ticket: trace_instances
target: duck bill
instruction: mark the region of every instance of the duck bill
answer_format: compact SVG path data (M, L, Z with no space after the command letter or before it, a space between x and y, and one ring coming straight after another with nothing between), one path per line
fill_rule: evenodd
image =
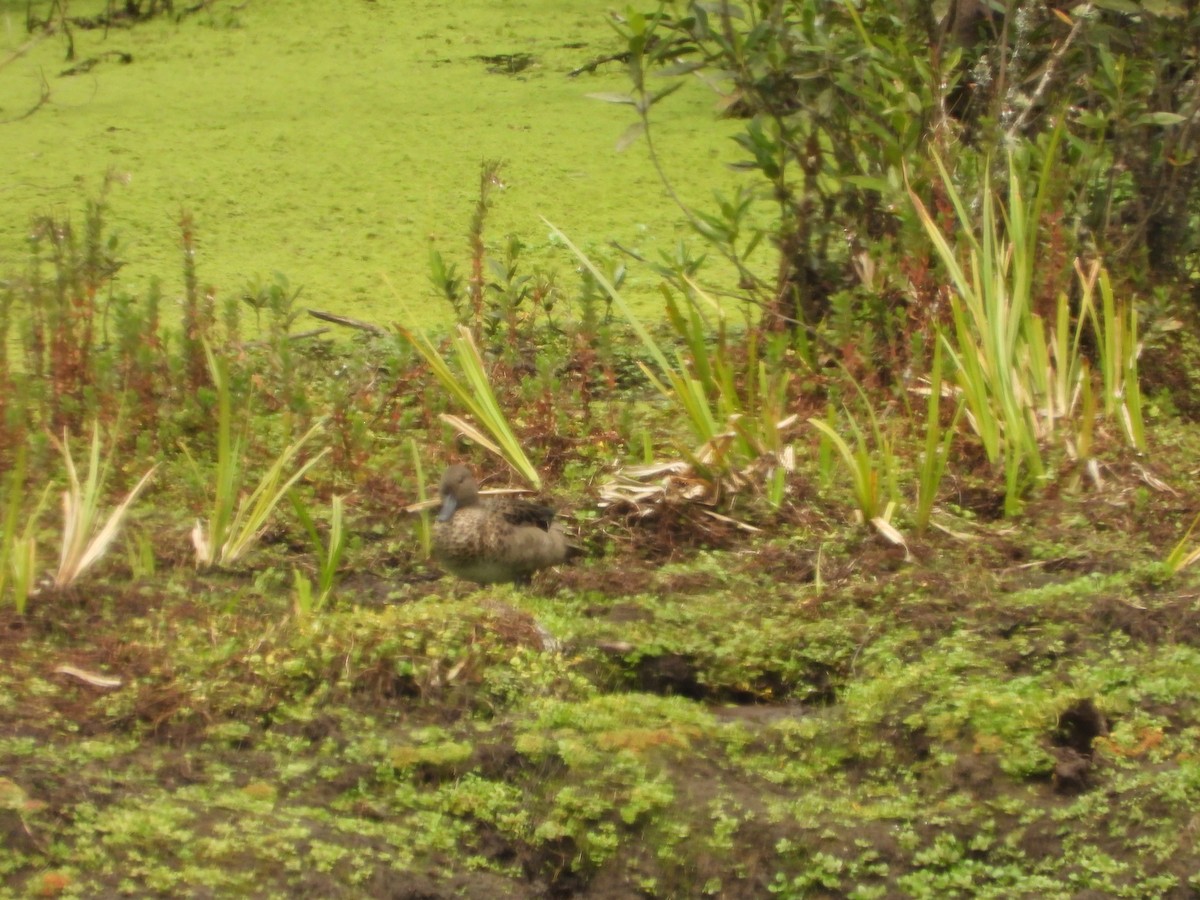
M453 515L457 507L457 499L451 494L447 494L444 499L436 520L443 522L449 520Z

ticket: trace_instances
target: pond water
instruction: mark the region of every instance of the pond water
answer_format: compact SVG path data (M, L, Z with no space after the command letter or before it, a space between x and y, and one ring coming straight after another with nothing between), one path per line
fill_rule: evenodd
M163 19L126 29L73 31L76 59L68 63L63 35L32 40L25 30L25 2L0 2L0 115L6 171L0 186L0 274L24 267L27 224L35 214L51 212L80 219L84 199L95 194L110 168L127 179L110 193L110 225L121 241L121 285L136 294L157 276L171 297L182 291L177 224L181 211L191 211L197 228L200 278L224 296L278 271L303 290L302 303L386 324L402 315L396 293L429 324L449 320L449 309L435 298L427 277L430 246L466 267L466 235L484 158L505 160L505 191L497 197L487 236L495 248L509 231L526 241L529 261L554 269L568 285L574 261L551 241L539 216L550 218L583 247L603 250L611 238L655 258L688 232L676 207L667 199L642 144L618 154L614 144L633 118L631 109L586 98L590 92L626 90L627 80L619 63L573 79L568 71L617 47L603 0L429 0L419 3L390 0L251 0L237 4L221 2L177 22ZM730 190L738 178L726 166L738 153L728 137L738 126L714 119L712 94L697 82L663 104L657 140L684 197L705 205L715 188ZM529 54L533 63L516 74L498 74L484 57ZM649 303L652 275L634 273L629 292ZM63 71L89 58L97 61L87 72L65 76ZM71 2L70 14L81 15L105 5ZM37 102L44 77L49 101L21 119Z

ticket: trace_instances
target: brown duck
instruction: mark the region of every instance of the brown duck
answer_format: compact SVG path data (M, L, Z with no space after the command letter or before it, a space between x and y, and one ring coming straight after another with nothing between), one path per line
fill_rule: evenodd
M433 529L433 555L445 569L461 578L483 584L506 582L528 584L534 571L563 563L579 551L567 541L561 526L553 520L555 514L553 508L524 500L495 497L480 500L476 479L463 465L451 465L444 473L440 488L443 503Z

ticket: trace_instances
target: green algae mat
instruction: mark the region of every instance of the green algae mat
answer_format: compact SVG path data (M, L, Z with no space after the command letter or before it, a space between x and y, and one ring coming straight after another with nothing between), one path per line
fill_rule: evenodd
M627 88L619 62L571 77L570 72L616 49L603 1L553 0L328 3L315 0L258 0L239 4L219 2L124 27L72 28L33 38L26 32L26 4L0 4L0 103L6 170L0 189L0 272L23 268L31 217L77 215L111 170L122 183L109 192L110 223L121 244L121 287L140 296L157 277L170 295L181 292L179 218L185 210L195 219L200 279L221 297L284 274L310 306L387 325L401 316L403 300L430 324L450 321L450 309L436 302L429 280L429 249L461 258L484 159L502 160L505 189L495 198L487 236L498 245L509 232L521 236L529 260L546 269L570 273L576 264L548 235L544 215L585 247L603 247L612 239L654 260L688 234L681 215L665 194L642 146L617 153L616 142L631 121L628 109L586 97ZM736 185L726 165L735 157L730 124L715 122L711 95L698 84L663 108L658 141L679 190L689 202L708 203L714 189ZM104 13L105 3L70 3L71 17ZM653 278L629 286L648 297ZM51 4L32 4L35 15L52 16Z

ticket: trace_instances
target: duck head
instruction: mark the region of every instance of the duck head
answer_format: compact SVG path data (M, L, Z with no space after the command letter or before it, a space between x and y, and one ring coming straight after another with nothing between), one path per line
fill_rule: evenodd
M457 509L472 506L478 503L478 486L472 473L463 465L456 464L448 467L443 474L440 486L442 505L436 520L444 522L449 520Z

